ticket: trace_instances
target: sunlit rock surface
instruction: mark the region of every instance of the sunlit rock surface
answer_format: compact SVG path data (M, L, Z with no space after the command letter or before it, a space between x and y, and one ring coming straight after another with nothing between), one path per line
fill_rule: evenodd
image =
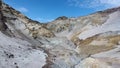
M120 16L120 8L114 8L103 11L100 11L90 15L76 18L70 18L63 16L58 18L51 22L46 24L35 21L30 19L24 15L14 9L0 0L0 68L119 68L120 66L120 45Z

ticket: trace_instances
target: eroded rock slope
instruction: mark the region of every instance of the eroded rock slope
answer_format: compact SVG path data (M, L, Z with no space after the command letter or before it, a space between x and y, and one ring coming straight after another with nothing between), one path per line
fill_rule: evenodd
M90 15L82 17L74 18L68 18L64 16L60 17L53 21L49 23L45 24L32 20L22 14L18 11L8 5L4 3L0 0L0 68L119 68L120 64L120 56L119 58L120 52L119 54L120 46L120 17L120 7L116 8L109 9L104 11L100 11Z

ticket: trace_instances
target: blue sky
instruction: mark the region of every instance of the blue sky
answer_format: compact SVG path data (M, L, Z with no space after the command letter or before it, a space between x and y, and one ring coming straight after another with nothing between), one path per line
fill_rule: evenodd
M16 9L20 11L27 16L32 19L35 20L42 22L47 22L55 19L60 16L75 17L83 16L93 13L97 11L102 10L109 8L120 6L120 0L5 0L3 1Z

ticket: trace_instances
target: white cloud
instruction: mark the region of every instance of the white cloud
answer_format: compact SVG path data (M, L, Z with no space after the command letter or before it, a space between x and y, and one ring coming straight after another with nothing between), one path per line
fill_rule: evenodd
M19 7L21 8L17 8L18 11L23 12L28 12L28 9L24 7Z
M108 8L120 6L120 0L68 0L69 5L72 6L78 7L89 8L100 8L101 7L105 9Z
M108 4L114 6L119 6L120 4L120 0L100 0L100 3L104 4Z
M34 19L40 22L49 22L55 20L53 19L52 19L40 18L39 17Z

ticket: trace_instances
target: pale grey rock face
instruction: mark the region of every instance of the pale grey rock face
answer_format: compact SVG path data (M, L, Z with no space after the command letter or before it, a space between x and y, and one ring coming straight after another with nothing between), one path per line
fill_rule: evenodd
M47 24L43 24L36 21L34 21L25 16L8 5L0 1L0 51L0 68L119 68L120 64L120 59L119 55L120 55L119 51L120 47L120 19L119 21L120 15L120 7L116 8L110 9L103 11L97 12L97 13L82 17L76 18L68 18L64 16L60 17L53 21Z

